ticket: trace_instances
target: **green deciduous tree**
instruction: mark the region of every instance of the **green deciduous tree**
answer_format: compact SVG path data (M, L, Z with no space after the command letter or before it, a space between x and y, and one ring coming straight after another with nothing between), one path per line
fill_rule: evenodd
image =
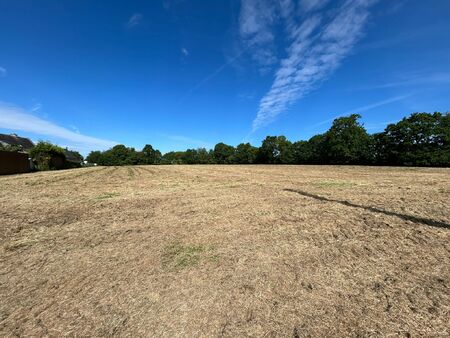
M347 117L342 117L335 119L332 126L325 135L323 147L324 155L328 163L333 164L366 164L371 163L372 159L371 148L371 138L362 125L357 121L362 117L357 114L353 114Z
M298 141L293 143L292 147L294 156L294 163L299 164L308 164L312 162L313 154L313 148L310 142L306 141Z
M180 151L172 151L163 155L161 162L161 164L183 164L183 160L184 152Z
M208 151L207 149L203 148L198 148L197 151L197 158L198 164L211 164L215 163L213 151L211 150Z
M335 119L331 127L326 133L313 136L307 141L299 141L292 143L283 136L267 136L262 143L261 147L257 148L248 143L242 143L235 147L222 143L217 143L213 150L209 150L202 148L167 153L162 156L160 152L147 144L140 153L133 148L128 148L123 145L118 145L104 152L92 151L87 158L89 162L104 165L149 164L209 164L213 163L222 164L248 164L255 163L278 164L370 164L393 165L438 166L450 166L450 113L443 114L415 113L409 117L387 127L384 132L369 135L359 120L361 115L355 114Z
M310 149L310 159L309 163L312 164L326 164L327 162L325 154L324 146L325 142L325 134L319 134L312 137L308 140L308 142Z
M240 143L236 148L236 149L234 157L234 163L239 164L251 164L255 163L257 157L258 149L259 148L254 147L249 143Z
M103 163L103 153L100 151L91 151L86 158L87 162L91 163L92 164L97 164L102 165Z
M294 163L294 152L291 141L287 140L285 136L267 136L264 140L258 152L258 159L257 159L259 163L276 164L289 164Z
M214 158L216 163L219 164L228 164L233 163L234 159L233 159L235 151L234 147L223 143L219 143L215 145L214 150Z
M398 165L423 166L448 166L450 163L450 119L449 114L442 114L437 112L433 114L425 113L414 113L409 117L403 119L397 123L388 125L383 134L376 135L376 151L381 164Z
M117 145L105 152L106 158L106 162L110 165L129 165L136 164L137 160L136 152L134 148L128 148L123 145Z
M151 145L148 144L143 147L142 151L145 164L159 164L161 160L162 156L160 151L159 150L155 150Z

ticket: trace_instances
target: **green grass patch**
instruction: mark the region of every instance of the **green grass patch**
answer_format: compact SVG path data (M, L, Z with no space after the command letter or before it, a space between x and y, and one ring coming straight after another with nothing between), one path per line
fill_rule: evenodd
M198 265L201 260L209 259L213 261L217 261L219 259L218 255L211 254L215 247L200 244L196 244L184 245L178 243L169 246L166 248L163 259L163 265L170 268L182 269Z
M8 251L14 251L22 248L27 247L39 242L37 239L27 238L23 238L25 239L18 240L10 243L5 246L5 250Z
M113 193L105 193L96 197L95 199L98 200L103 200L112 198L116 197L120 195L121 194L117 193L111 192Z
M25 185L30 186L34 186L39 185L45 183L41 181L33 181L31 182L25 182Z
M348 181L318 181L313 183L314 186L322 188L341 188L352 187L356 186L356 183Z
M134 178L135 174L134 170L130 167L127 168L129 178L132 179L130 178Z

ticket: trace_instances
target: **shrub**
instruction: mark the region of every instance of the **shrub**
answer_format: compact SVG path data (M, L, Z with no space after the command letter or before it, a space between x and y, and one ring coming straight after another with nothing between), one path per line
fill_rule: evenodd
M16 152L23 151L23 147L20 145L14 145L4 144L0 143L0 150L5 151Z
M38 170L52 170L61 169L65 167L66 162L66 158L64 153L64 149L58 146L52 144L48 142L40 141L30 150L30 156L35 164Z

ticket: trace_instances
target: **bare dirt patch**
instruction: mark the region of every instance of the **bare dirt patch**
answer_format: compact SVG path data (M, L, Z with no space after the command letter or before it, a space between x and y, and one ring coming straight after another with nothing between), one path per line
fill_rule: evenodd
M319 336L421 336L442 337L450 335L450 169L438 169L307 166L140 166L84 169L0 177L0 336L228 336L300 337Z

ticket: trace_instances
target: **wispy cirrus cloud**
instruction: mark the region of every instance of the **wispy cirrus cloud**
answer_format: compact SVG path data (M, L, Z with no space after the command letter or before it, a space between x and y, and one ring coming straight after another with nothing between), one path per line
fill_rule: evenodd
M129 29L133 28L137 26L142 22L143 16L141 13L134 13L128 20L126 24L126 27Z
M309 12L323 8L329 1L330 0L302 0L300 3L300 5L303 11L305 12Z
M339 2L337 7L329 10L322 8L329 2L325 0L301 0L299 5L290 0L284 0L277 2L266 0L243 0L240 21L242 38L255 44L253 51L257 61L267 53L270 63L279 63L271 89L261 99L257 115L252 124L252 131L256 131L274 121L278 115L287 110L290 106L313 90L331 75L339 66L343 60L352 50L362 35L364 28L369 16L369 7L378 0L343 0ZM274 53L275 36L273 32L274 23L282 21L287 33L288 46L286 50L287 55L278 62L278 58Z
M4 67L0 67L0 77L6 77L7 73L7 71Z
M189 51L185 48L181 48L181 52L185 57L189 56Z
M277 62L277 57L274 50L275 46L274 43L275 37L272 30L275 23L278 19L277 10L277 6L275 2L263 0L242 0L241 5L241 9L239 19L239 33L244 43L247 48L251 46L253 50L252 55L253 59L261 65L267 67L272 65Z
M189 89L186 93L180 100L182 102L194 92L204 85L219 74L229 66L233 64L245 54L250 51L253 59L260 67L261 72L265 72L279 61L275 53L274 36L272 32L273 27L281 16L289 22L289 16L294 10L293 0L278 0L280 2L264 0L242 0L239 21L239 34L244 45L243 48L239 48L237 52L224 63L200 80L196 85Z
M31 108L31 112L36 113L34 112L39 112L42 108L42 104L40 102L36 102L36 104L35 102Z
M237 60L245 51L245 49L242 51L232 58L231 58L225 63L221 65L211 73L202 79L194 86L189 89L180 100L180 102L182 102L187 98L194 92L203 86L209 81L215 77L220 73L228 66Z
M81 134L66 128L60 126L54 123L35 116L20 107L0 102L0 128L8 129L32 133L39 135L60 139L68 142L68 146L73 149L82 150L90 149L103 150L111 147L117 144L117 142L97 138Z
M406 99L414 95L414 93L410 93L406 94L392 97L382 100L365 105L360 107L354 108L348 111L338 115L332 118L324 120L311 126L311 128L315 128L316 127L330 122L340 117L346 116L352 114L358 114L364 112L369 111L376 108L388 105L392 103L398 102Z
M382 83L356 88L351 89L353 90L365 90L382 89L400 87L435 86L439 86L445 84L450 84L450 72L434 72L429 71L425 72L418 72L414 74L407 74L396 79Z

